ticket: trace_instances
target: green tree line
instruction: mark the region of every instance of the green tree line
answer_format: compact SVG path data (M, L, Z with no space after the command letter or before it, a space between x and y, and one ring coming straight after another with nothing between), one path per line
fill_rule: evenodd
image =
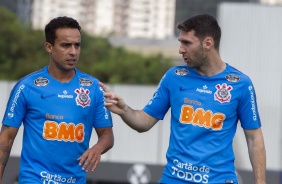
M109 41L105 38L90 35L82 31L82 36L81 53L77 68L96 77L103 82L115 84L119 83L126 84L157 84L167 69L173 65L172 59L164 57L162 54L154 54L146 56L133 52L128 51L122 47L115 47L111 45ZM31 28L31 25L21 23L16 16L16 15L4 8L0 7L0 80L17 80L24 76L49 64L49 57L44 48L45 39L43 30L35 30Z

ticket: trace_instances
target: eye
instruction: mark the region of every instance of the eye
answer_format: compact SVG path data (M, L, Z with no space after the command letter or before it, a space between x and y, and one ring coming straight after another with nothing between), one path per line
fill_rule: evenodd
M184 40L179 40L181 44L181 45L188 46L191 44L191 41L187 40L182 39Z
M67 48L71 46L71 44L69 43L62 43L61 45L62 47Z
M182 41L182 44L188 46L186 45L190 45L192 43L188 41Z
M76 43L75 46L77 48L79 48L81 45L81 43Z

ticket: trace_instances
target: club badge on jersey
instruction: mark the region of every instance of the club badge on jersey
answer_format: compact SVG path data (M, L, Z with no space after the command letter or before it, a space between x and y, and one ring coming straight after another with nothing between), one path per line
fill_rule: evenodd
M50 81L46 78L42 77L38 77L38 78L34 80L34 84L37 86L41 87L46 86L49 82Z
M190 73L189 72L187 69L183 68L180 69L178 69L174 71L176 75L180 76L184 76Z
M226 83L221 84L223 85L217 84L216 87L217 91L214 94L214 100L219 101L221 103L223 103L230 102L231 98L231 94L230 92L233 88L233 87L229 85L228 87Z
M90 102L91 100L89 96L90 91L88 89L80 88L81 89L76 89L75 92L77 95L76 100L76 104L79 106L83 107L83 108L87 106L90 106Z

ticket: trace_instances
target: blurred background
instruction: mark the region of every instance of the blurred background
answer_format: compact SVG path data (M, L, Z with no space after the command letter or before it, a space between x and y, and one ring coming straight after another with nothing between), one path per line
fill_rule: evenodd
M22 77L48 64L49 59L44 47L44 27L53 18L59 16L70 16L78 20L82 28L82 48L78 68L96 77L106 84L115 92L122 95L127 103L133 108L142 109L152 96L161 77L170 66L184 64L178 52L178 46L176 24L181 21L194 15L205 13L211 14L217 18L222 30L222 36L220 50L222 59L248 75L252 80L256 89L257 98L267 152L267 184L282 184L282 119L281 115L282 73L281 45L282 41L282 0L152 0L0 0L0 87L1 91L0 108L0 116L3 117L10 92L16 81ZM127 127L118 116L113 115L115 139L115 146L110 151L103 155L102 160L97 170L87 175L87 184L126 184L157 183L161 175L163 167L166 162L165 156L170 132L170 112L168 112L164 120L160 122L148 132L140 134ZM249 160L245 138L239 122L237 132L233 144L236 157L235 163L240 184L249 184L253 183L251 164ZM3 183L16 184L22 140L22 127L14 144L4 177ZM97 141L96 133L92 135L91 145Z

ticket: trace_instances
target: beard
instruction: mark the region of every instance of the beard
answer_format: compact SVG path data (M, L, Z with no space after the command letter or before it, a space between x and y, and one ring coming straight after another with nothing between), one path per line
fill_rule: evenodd
M190 68L195 68L193 69L201 70L201 68L209 65L209 63L207 59L207 55L204 50L204 49L200 47L198 50L193 56L190 60L190 62L187 62L187 66Z

